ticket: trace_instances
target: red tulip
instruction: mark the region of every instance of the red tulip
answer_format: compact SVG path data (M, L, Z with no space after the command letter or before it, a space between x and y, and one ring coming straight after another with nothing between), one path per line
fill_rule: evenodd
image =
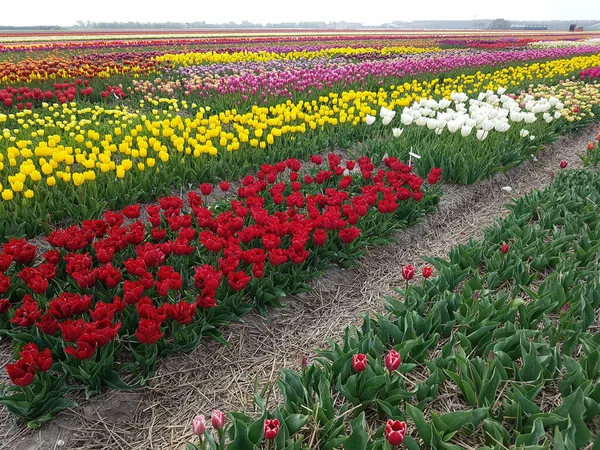
M428 266L424 266L422 270L422 276L427 279L428 278L432 275L432 268Z
M594 143L590 142L589 142L587 146L588 150L588 151L592 151L594 148ZM600 138L600 135L599 136Z
M225 415L222 411L218 410L213 410L212 413L211 417L211 421L212 425L215 430L220 430L224 427L225 419Z
M223 181L219 183L219 185L220 189L224 192L226 192L228 191L230 187L230 183L226 181Z
M500 248L500 249L503 254L507 254L509 251L509 245L507 244L502 244Z
M409 265L403 266L402 271L402 275L404 279L408 281L409 280L413 278L415 272L414 268L411 264L407 264Z
M396 350L392 349L385 357L385 364L387 369L391 372L395 371L399 366L401 363L401 357L400 355Z
M406 433L406 423L397 420L395 421L389 419L386 424L385 431L385 436L390 445L394 446L401 445L403 441L404 437Z
M212 193L212 185L208 183L204 183L200 185L200 190L201 194L206 196Z
M355 354L352 358L352 366L355 372L359 373L365 370L368 362L367 357L365 354Z
M278 419L266 419L264 422L264 433L265 439L269 440L273 440L277 436L279 429L280 423Z
M35 364L32 355L26 355L14 364L7 364L6 369L11 380L15 385L24 387L29 385L32 383L35 376Z
M566 160L562 160L560 163L560 168L563 169L567 167L568 163Z

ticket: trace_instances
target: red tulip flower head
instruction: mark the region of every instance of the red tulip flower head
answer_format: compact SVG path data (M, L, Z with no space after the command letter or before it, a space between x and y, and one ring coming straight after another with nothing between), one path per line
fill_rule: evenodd
M192 429L193 433L199 436L201 436L204 434L206 426L205 421L205 416L203 415L197 415L192 421Z
M500 248L500 249L503 254L507 254L509 251L509 245L507 244L502 244Z
M200 191L202 195L206 196L211 194L212 190L212 185L208 183L204 183L200 185Z
M225 419L225 415L222 411L218 410L213 410L212 413L211 417L211 421L212 425L215 430L220 430L224 427Z
M393 348L385 357L385 365L389 372L393 372L394 371L400 366L401 362L401 357L399 353L395 350Z
M592 151L594 148L594 144L593 142L589 142L587 146L588 151Z
M408 281L409 280L413 278L415 272L414 268L411 264L407 264L409 265L403 266L402 271L402 275L404 279Z
M425 279L429 278L432 274L432 268L428 266L424 266L422 270L422 275Z
M266 419L264 422L264 435L265 439L269 440L273 440L277 436L279 429L280 423L278 419Z
M368 362L367 358L365 354L355 354L352 358L352 368L353 368L355 372L359 373L365 370Z
M567 167L568 163L566 160L562 160L559 165L561 169L565 169Z
M397 421L390 420L387 421L385 429L385 436L390 445L395 446L401 445L405 436L407 427L405 422Z

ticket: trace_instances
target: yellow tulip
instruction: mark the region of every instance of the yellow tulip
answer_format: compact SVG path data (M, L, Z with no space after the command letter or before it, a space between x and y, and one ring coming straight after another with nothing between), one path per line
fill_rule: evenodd
M13 199L13 193L10 189L6 189L2 191L2 197L5 201L9 201Z
M30 189L27 189L24 194L25 198L30 199L34 197L34 191Z

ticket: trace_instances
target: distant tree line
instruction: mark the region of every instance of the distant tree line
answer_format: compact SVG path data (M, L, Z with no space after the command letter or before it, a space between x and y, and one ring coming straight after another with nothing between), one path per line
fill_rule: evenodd
M585 28L597 24L600 20L581 20L529 21L510 21L502 19L477 19L475 20L443 20L395 21L377 26L365 26L360 23L343 21L335 22L289 22L257 24L246 21L239 23L233 22L214 24L203 21L183 23L175 22L102 22L78 21L75 27L87 29L171 29L175 30L198 29L267 29L273 28L282 29L306 28L319 29L380 29L387 28L410 29L498 29L521 28L534 25L546 25L548 30L568 30L570 24L574 23Z
M600 20L566 20L544 21L510 21L503 19L475 19L473 20L443 20L395 21L377 26L365 26L361 23L341 21L337 22L324 22L316 21L257 24L246 21L239 23L233 22L213 24L204 21L183 23L175 22L107 22L77 21L74 27L47 26L0 26L0 31L66 31L72 29L101 29L105 30L148 29L186 30L201 29L387 29L391 28L402 29L427 29L431 30L442 29L499 29L522 28L533 25L546 25L548 30L568 30L570 25L574 23L579 27L587 28L599 24Z

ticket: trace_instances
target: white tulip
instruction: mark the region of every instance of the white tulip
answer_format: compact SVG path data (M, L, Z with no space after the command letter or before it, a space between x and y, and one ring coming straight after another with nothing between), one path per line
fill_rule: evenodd
M495 128L496 131L504 133L510 129L510 125L508 122L502 121L496 123Z
M504 94L506 92L506 88L502 87L498 87L497 92L500 95Z
M530 136L530 141L536 140L534 139L537 138L533 135Z
M550 97L549 101L550 105L554 107L558 103L558 99L555 97Z
M525 137L529 135L529 131L526 129L522 129L520 132L520 136L523 137Z
M394 137L397 138L401 136L404 130L400 128L393 128L392 131Z
M382 106L380 110L380 116L383 118L388 118L388 116L390 120L393 119L396 114L396 112L392 110L386 108Z
M521 113L514 110L511 110L510 113L510 120L513 122L520 122L524 119L525 115L524 113Z
M482 125L482 129L487 132L493 129L494 128L494 124L492 121L488 120L484 120L481 125Z
M465 122L465 124L469 127L473 128L474 127L477 125L477 121L471 118L467 118Z
M468 136L471 133L472 129L473 128L466 125L464 125L461 129L461 135L464 137Z
M383 125L387 125L391 122L393 117L387 116L386 116L382 118L382 121Z
M414 122L419 126L425 126L427 123L428 118L426 117L420 117Z
M406 126L410 125L413 121L414 120L412 115L403 113L402 115L401 113L401 122Z
M554 115L554 119L558 119L562 117L562 115L560 111L555 111Z
M478 129L476 135L478 140L482 141L486 139L488 135L488 132L482 129L479 130Z
M458 120L452 120L447 123L448 130L451 132L449 133L455 133L462 125L462 123Z
M537 119L537 117L532 113L526 113L524 119L525 123L529 123L527 124L534 123Z
M439 124L439 123L436 119L430 118L428 118L427 121L427 128L431 130L438 128Z
M448 108L451 104L451 101L447 99L444 98L439 101L439 108L443 110L444 109Z
M376 117L372 116L368 114L366 116L366 123L367 125L371 125L376 121Z

